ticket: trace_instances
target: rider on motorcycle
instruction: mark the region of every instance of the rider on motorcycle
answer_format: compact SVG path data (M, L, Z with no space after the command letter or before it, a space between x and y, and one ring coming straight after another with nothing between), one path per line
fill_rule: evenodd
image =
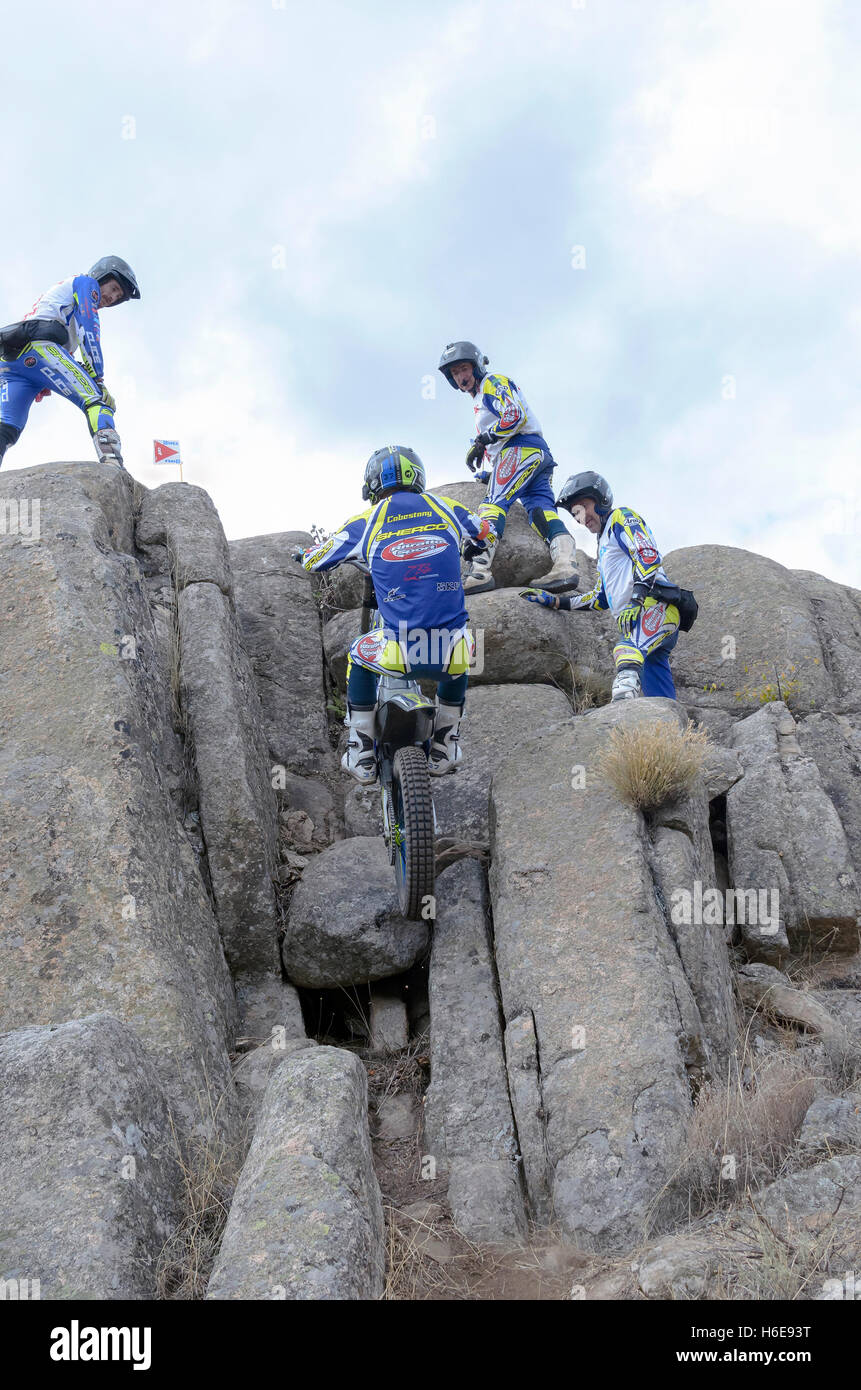
M670 583L662 566L662 558L652 534L642 517L630 508L614 505L613 494L605 478L590 470L567 479L556 503L598 538L597 564L598 582L589 593L560 597L544 591L537 585L520 592L522 598L551 608L569 610L610 609L616 621L619 636L613 650L616 673L612 688L612 702L644 696L675 697L676 693L668 656L677 643L679 631L689 631L698 610L693 594Z
M458 740L474 643L470 632L460 569L460 549L469 560L484 549L490 526L460 503L425 492L425 466L412 448L387 446L374 452L365 469L362 497L374 503L370 509L349 519L334 536L297 556L309 572L322 572L351 560L372 576L378 616L374 629L358 637L350 648L347 683L349 742L341 764L358 782L373 783L378 776L374 747L374 716L378 675L391 673L438 681L434 734L429 757L429 771L436 776L452 772L463 755Z
M105 386L100 337L99 310L142 297L132 268L118 256L104 256L86 273L68 277L43 293L23 319L0 330L0 464L7 449L16 443L26 424L31 405L54 391L72 401L85 415L99 460L123 467L120 440L114 424L115 401ZM76 361L75 352L80 350L81 362Z

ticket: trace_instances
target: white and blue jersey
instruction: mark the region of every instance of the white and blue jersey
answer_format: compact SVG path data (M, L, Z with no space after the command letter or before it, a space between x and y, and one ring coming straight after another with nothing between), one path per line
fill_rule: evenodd
M72 355L80 349L81 358L89 374L99 381L105 376L101 348L98 312L100 289L98 282L88 274L80 274L68 278L54 285L37 300L24 319L53 319L63 324L67 331L66 350Z
M378 502L373 508L349 519L332 538L306 552L302 563L308 572L322 572L350 560L371 573L381 624L396 633L404 623L408 629L460 629L468 622L460 569L460 545L465 538L482 539L489 533L489 525L454 499L400 490Z

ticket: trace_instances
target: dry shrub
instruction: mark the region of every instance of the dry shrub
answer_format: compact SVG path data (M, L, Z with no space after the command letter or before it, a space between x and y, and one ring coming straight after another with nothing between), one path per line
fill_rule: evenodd
M675 720L663 719L654 722L645 721L632 727L613 729L602 755L600 772L622 798L639 810L650 811L687 794L702 768L709 743L706 730L695 728L690 720L683 731Z
M861 1212L852 1211L825 1222L819 1229L811 1229L801 1220L788 1222L778 1230L757 1210L753 1197L750 1211L735 1225L732 1241L725 1247L719 1272L712 1276L703 1295L707 1300L772 1301L806 1300L821 1297L826 1280L842 1281L845 1272L857 1266L858 1251L861 1246Z
M815 1078L810 1061L802 1051L778 1051L755 1061L750 1055L739 1064L734 1058L728 1080L708 1082L698 1094L681 1164L653 1206L650 1225L660 1228L685 1205L687 1218L693 1220L709 1210L737 1202L746 1190L778 1176L792 1151L806 1112L813 1099Z

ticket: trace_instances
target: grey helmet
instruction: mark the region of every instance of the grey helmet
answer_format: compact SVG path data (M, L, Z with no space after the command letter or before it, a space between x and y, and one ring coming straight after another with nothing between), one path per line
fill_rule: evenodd
M451 374L451 368L455 363L466 361L472 364L477 381L483 377L489 364L489 360L474 343L467 341L456 341L446 345L439 362L438 367L454 389L458 388Z
M363 499L376 502L383 492L396 489L420 493L424 491L426 483L425 467L415 451L407 447L390 445L376 451L366 464L362 494Z
M597 512L604 521L613 509L613 496L611 488L603 476L593 471L585 471L569 478L563 486L556 500L556 505L570 512L573 505L581 498L591 498L595 503Z
M101 284L110 278L116 279L124 291L125 299L140 299L141 295L134 272L125 260L116 256L110 255L101 258L91 267L89 274Z

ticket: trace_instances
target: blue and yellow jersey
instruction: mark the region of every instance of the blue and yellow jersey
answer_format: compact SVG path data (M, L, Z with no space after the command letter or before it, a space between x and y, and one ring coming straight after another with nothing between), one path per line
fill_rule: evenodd
M631 597L634 584L638 581L649 585L654 579L667 580L653 535L642 517L631 509L618 506L609 516L599 539L597 560L598 582L590 592L571 597L571 609L595 608L610 609L616 613L627 604Z
M494 465L502 449L511 445L530 445L547 450L540 423L517 386L509 377L497 374L486 374L473 401L477 434L492 430L500 441L490 446L485 454L487 468Z
M402 622L412 629L458 629L468 621L461 578L460 547L463 538L483 539L489 532L488 524L454 499L400 490L364 512L349 519L338 532L322 544L305 552L302 565L309 572L321 572L353 560L371 573L382 624L396 632Z
M68 331L67 350L72 354L79 349L84 366L90 375L100 382L104 375L104 366L101 349L98 310L101 292L98 282L89 274L80 274L59 282L39 297L25 318L53 319L62 323Z

